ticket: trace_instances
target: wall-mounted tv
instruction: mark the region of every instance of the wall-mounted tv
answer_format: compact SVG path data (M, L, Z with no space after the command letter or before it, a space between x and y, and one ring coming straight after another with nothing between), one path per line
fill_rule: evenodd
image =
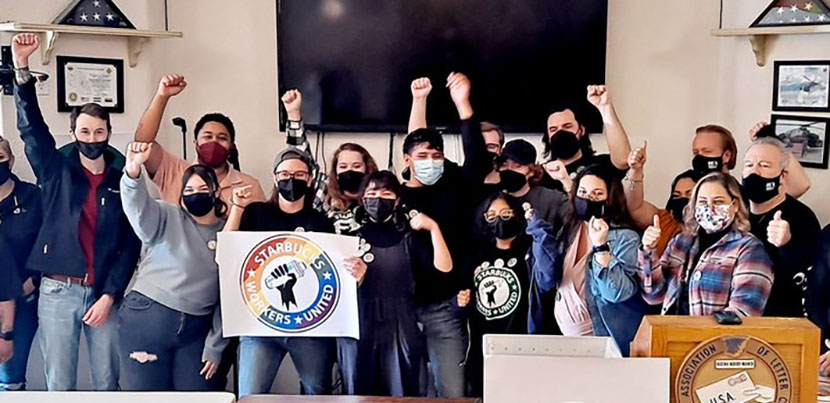
M444 84L450 71L460 71L469 75L473 84L472 99L477 118L498 124L510 132L533 133L543 131L547 114L554 106L573 101L584 102L587 84L605 83L608 0L277 0L277 41L279 92L298 87L304 96L303 114L307 128L326 132L405 132L411 104L410 81L418 77L430 76L433 86L428 108L428 124L441 128L457 124L458 118ZM285 123L284 110L280 122Z

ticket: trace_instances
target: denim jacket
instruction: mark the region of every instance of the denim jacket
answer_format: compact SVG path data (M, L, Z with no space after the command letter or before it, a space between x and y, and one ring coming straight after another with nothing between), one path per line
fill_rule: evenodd
M612 228L609 232L607 241L611 249L612 259L607 268L602 268L594 261L593 252L589 252L586 278L588 294L586 297L595 334L613 337L623 353L627 356L630 343L636 333L642 318L648 311L648 307L640 295L641 291L637 276L636 255L639 242L639 237L634 231L620 228ZM531 333L544 333L543 329L548 329L555 320L553 313L553 303L557 287L562 278L563 261L567 247L568 231L560 231L555 233L549 223L534 216L528 223L527 233L533 237L534 241L531 251L536 263L531 268L531 306L528 325ZM570 231L579 230L577 226Z

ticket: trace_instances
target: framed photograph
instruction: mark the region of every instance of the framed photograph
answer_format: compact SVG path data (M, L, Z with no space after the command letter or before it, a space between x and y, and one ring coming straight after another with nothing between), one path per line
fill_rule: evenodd
M830 82L830 61L775 61L774 66L774 82L773 103L772 110L777 111L797 111L820 112L830 112L830 94L827 87Z
M805 167L828 169L828 152L827 131L830 124L830 119L824 118L801 116L771 115L771 125L774 129L776 136L785 144L787 148L799 161Z
M57 56L57 99L59 112L70 112L73 108L90 102L99 104L105 108L111 113L123 113L125 108L124 91L124 60L61 56Z

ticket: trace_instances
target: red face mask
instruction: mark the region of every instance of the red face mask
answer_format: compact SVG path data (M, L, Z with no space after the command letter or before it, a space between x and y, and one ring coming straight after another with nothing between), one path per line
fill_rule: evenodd
M229 155L230 150L226 148L217 142L213 141L204 143L198 146L197 153L201 162L213 168L218 168L225 164Z

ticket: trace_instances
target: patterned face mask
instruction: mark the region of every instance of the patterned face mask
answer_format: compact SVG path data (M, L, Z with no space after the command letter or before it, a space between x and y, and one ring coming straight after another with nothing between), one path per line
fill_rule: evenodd
M729 226L734 218L730 212L730 209L735 200L733 202L725 205L711 205L706 204L702 205L696 205L695 210L695 219L700 226L708 233L715 233L723 230Z

